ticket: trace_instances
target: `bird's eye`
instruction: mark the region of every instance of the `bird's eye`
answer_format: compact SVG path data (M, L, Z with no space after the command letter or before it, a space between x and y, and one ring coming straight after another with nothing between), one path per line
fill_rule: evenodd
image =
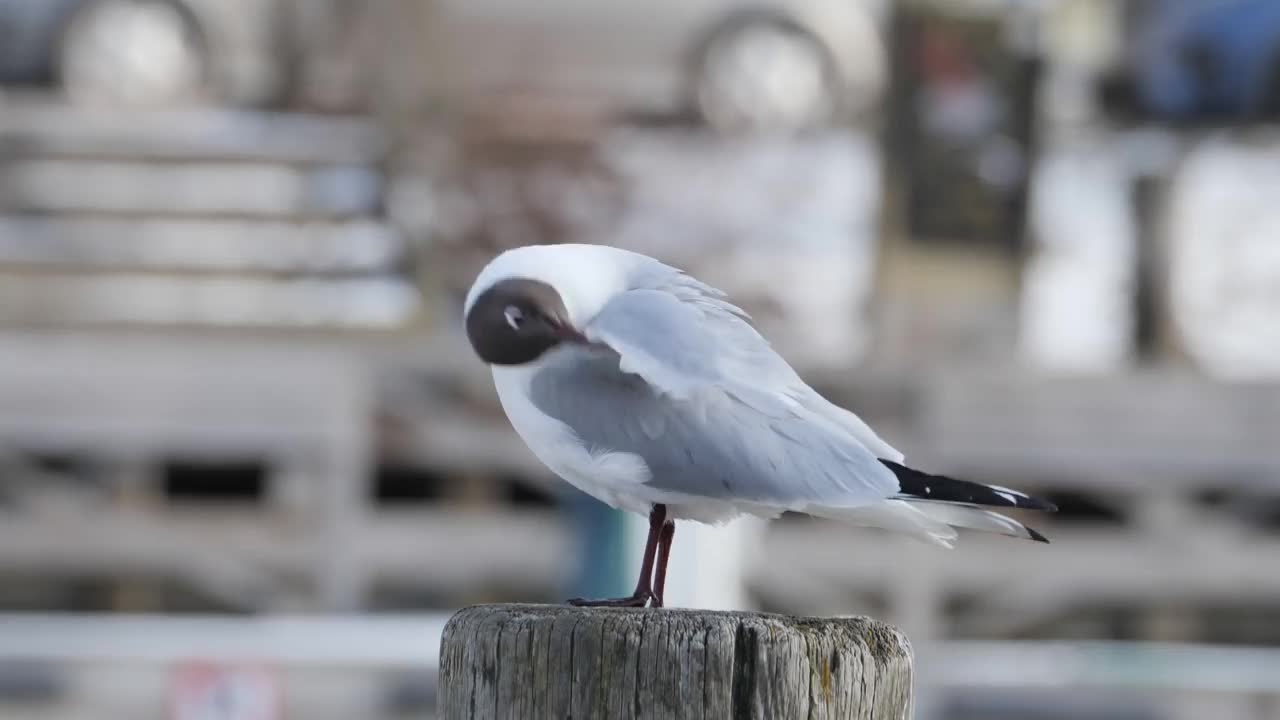
M517 306L511 305L504 308L504 317L508 325L514 330L519 330L525 319L523 311Z

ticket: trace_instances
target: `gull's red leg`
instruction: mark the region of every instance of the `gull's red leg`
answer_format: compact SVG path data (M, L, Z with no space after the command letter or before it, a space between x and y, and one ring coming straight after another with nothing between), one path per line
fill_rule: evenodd
M649 530L639 575L635 589L631 596L607 599L592 599L574 598L567 601L570 605L582 607L644 607L651 599L656 600L658 596L652 591L652 579L655 555L664 526L666 514L666 505L655 504L649 516ZM665 559L661 566L665 568Z
M658 542L657 565L654 589L654 607L664 607L664 594L667 566L675 529L674 521L667 521L662 526Z

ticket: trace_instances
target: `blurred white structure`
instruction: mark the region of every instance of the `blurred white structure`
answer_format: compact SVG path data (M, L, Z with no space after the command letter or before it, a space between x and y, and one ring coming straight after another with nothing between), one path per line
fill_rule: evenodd
M747 581L748 575L760 550L764 535L765 522L755 518L742 518L719 527L688 523L678 523L669 565L665 593L665 606L677 607L730 610L752 607ZM644 517L627 514L628 557L632 561L625 576L632 577L637 572L649 525Z
M789 138L722 139L693 134L618 131L607 136L601 150L603 161L627 189L621 212L590 228L614 244L654 255L684 268L728 292L751 313L764 334L786 351L796 365L821 369L847 368L863 356L871 339L868 312L878 255L881 196L881 155L870 132L843 132L797 140Z
M1100 134L1064 142L1048 150L1033 169L1029 220L1033 251L1023 272L1020 343L1022 356L1034 366L1053 370L1097 372L1120 369L1133 357L1135 266L1137 254L1137 226L1132 200L1131 175L1113 141Z
M589 13L579 1L547 0L534 4L507 0L434 0L426 24L437 89L448 101L468 111L522 116L521 105L531 102L591 103L610 115L693 115L719 130L789 132L843 123L874 111L887 86L888 66L883 26L888 4L885 0L667 0L643 5L607 0L591 3Z
M1280 379L1280 135L1271 129L1252 133L1214 134L1192 146L1172 181L1164 224L1169 255L1171 311L1186 350L1210 375L1232 380Z

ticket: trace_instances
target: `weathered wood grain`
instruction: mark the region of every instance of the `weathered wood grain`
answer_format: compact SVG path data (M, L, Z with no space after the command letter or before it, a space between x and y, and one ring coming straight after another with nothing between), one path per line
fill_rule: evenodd
M441 645L439 715L444 720L633 718L718 719L900 720L910 717L912 670L910 644L898 630L868 618L804 618L760 613L678 610L595 609L534 605L482 605L461 609L447 623Z

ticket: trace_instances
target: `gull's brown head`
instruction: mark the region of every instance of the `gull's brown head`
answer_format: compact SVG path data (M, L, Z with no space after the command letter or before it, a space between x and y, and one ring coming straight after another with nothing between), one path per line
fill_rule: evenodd
M552 286L542 281L524 278L509 278L497 282L477 296L465 316L466 333L475 352L486 363L497 365L521 365L535 361L548 351L564 342L581 342L585 340L571 324L563 299Z

